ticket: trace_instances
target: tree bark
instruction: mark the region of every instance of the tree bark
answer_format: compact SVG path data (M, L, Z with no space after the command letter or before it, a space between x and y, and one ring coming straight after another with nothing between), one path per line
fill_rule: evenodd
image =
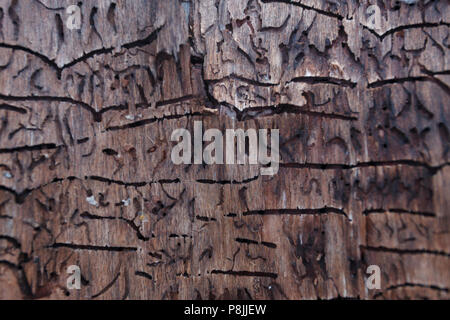
M73 1L51 0L0 0L0 298L36 299L330 299L334 298L389 299L450 299L450 179L449 36L450 8L447 1L388 1L274 0L128 0L80 1L81 29L68 29L66 9ZM280 166L276 176L261 176L259 165L173 165L171 133L178 128L192 129L195 120L207 128L280 129ZM81 268L81 290L70 290L66 288L67 268L73 264ZM381 290L368 290L366 267L377 264L381 271Z

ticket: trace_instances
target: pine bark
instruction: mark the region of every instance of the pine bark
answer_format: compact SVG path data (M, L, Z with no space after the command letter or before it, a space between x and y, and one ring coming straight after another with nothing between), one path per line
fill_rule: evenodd
M372 299L450 299L450 179L449 36L450 8L447 1L419 1L410 5L400 1L262 0L128 0L80 1L81 30L68 30L66 9L73 1L51 0L0 0L0 299L316 299L351 298ZM258 165L174 165L171 160L171 132L179 127L192 130L194 121L202 121L204 128L280 129L280 170L275 176L261 176ZM67 266L79 265L82 276L81 290L66 289ZM381 270L381 290L368 290L366 268L377 264ZM381 25L375 29L365 11L372 4L379 6Z

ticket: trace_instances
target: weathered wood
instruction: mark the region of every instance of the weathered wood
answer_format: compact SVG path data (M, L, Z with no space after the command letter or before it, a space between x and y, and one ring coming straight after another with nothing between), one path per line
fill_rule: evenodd
M411 5L398 1L262 0L122 1L118 0L86 1L79 4L82 14L81 30L69 30L66 25L68 0L0 0L0 298L105 299L248 299L417 298L448 299L450 283L450 178L449 37L450 7L447 1L418 1ZM171 132L178 128L192 129L195 121L202 121L204 128L280 129L280 166L278 175L261 176L259 165L174 165L171 160ZM80 265L83 283L80 290L66 290L67 266ZM380 290L366 289L367 266L378 265L382 273ZM374 25L365 12L372 3L380 7L379 25ZM143 223L141 213L149 219Z

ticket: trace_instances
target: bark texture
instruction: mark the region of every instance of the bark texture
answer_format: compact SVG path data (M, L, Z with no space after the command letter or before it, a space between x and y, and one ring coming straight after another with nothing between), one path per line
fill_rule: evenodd
M409 5L403 1L309 0L191 0L84 1L78 4L82 14L81 30L68 30L66 9L73 1L51 0L0 0L0 298L115 299L237 299L428 298L450 298L450 142L449 1L422 1ZM171 160L171 132L178 127L192 130L194 121L202 121L204 128L279 128L281 165L277 176L260 176L258 165L174 165ZM83 283L80 290L66 290L67 266L80 265ZM367 290L365 283L369 264L381 267L381 290ZM374 3L381 11L376 28L365 11Z

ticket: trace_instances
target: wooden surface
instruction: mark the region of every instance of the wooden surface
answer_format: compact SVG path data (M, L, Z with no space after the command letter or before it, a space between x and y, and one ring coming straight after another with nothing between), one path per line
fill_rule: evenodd
M326 299L338 298L386 299L411 298L449 299L450 281L450 106L449 39L450 7L448 1L419 1L411 6L399 1L225 0L83 1L81 30L67 29L65 8L73 2L58 0L0 0L0 298L105 299ZM204 128L259 128L280 130L280 168L277 176L260 176L259 165L174 165L170 160L172 131L177 128L193 129L193 121L202 121ZM66 290L67 266L81 266L82 290ZM365 284L369 264L381 268L381 290L368 290ZM376 31L365 15L369 4L379 5L382 23ZM142 226L140 212L149 217Z

